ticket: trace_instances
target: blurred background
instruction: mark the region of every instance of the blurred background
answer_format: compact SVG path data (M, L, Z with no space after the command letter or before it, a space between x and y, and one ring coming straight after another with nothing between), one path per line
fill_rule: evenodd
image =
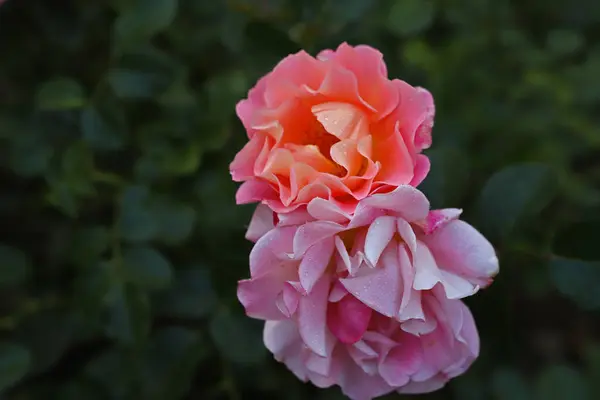
M254 206L236 206L228 164L247 139L233 108L255 82L285 55L304 49L313 54L346 42L373 46L383 51L390 75L427 88L434 94L437 110L430 175L421 186L436 207L463 207L463 217L490 238L500 255L501 271L493 285L467 301L478 323L482 344L481 356L471 369L439 392L414 398L470 400L580 400L600 398L600 4L594 0L301 0L4 0L0 8L0 389L2 399L121 399L125 400L218 399L343 400L338 388L319 390L298 381L264 349L260 322L245 317L235 295L236 280L247 277L250 245L243 237Z

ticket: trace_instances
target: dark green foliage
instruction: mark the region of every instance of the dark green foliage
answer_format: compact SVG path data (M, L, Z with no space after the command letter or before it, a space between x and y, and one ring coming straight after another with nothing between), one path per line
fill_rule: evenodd
M249 243L243 237L253 207L235 205L235 185L229 177L228 164L247 138L235 115L235 103L281 58L302 48L313 53L343 42L374 45L384 53L390 75L430 89L436 101L437 113L431 157L433 170L422 186L435 207L460 207L465 218L488 236L498 251L502 269L493 286L468 300L481 333L482 354L469 372L438 392L418 398L474 400L580 400L600 398L600 45L600 3L594 0L384 0L214 0L5 0L0 7L0 386L2 399L116 399L120 400L223 399L342 399L338 389L320 390L304 384L273 359L262 344L262 323L245 317L235 295L236 281L248 276Z

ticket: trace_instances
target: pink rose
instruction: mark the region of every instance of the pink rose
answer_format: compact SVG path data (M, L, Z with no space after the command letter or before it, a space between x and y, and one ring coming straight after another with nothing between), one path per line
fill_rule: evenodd
M431 144L431 129L433 124L434 106L431 94L424 89L413 87L403 81L388 79L386 66L381 53L371 47L362 45L353 47L343 42L336 51L328 50L322 52L315 58L302 51L285 58L250 90L248 98L239 102L236 108L238 115L247 131L249 141L231 163L230 170L234 181L243 182L236 195L237 203L262 202L277 212L288 212L308 203L315 198L326 199L345 212L351 213L358 202L373 193L388 192L403 184L419 185L429 170L429 159L419 153Z
M302 325L291 319L265 322L264 343L278 361L282 362L303 382L309 381L319 387L340 386L344 394L353 400L368 400L395 391L402 393L427 393L443 387L448 380L465 372L479 354L479 339L473 318L467 307L459 300L449 300L441 293L427 292L423 297L423 305L429 330L418 336L406 331L403 323L374 312L366 320L367 327L359 340L353 343L344 343L329 333L324 355L316 353L306 345L306 338L302 332ZM331 307L350 299L346 305L337 305L337 309L342 307L345 320L352 320L360 311L353 311L352 303L357 301L350 295L346 295L334 303L329 303Z
M428 292L437 288L449 299L460 299L471 295L491 283L493 277L498 271L498 261L493 247L475 228L458 219L461 210L449 209L430 211L426 197L412 186L404 185L390 193L373 195L360 201L353 215L347 214L328 201L317 198L308 203L306 210L276 216L265 206L258 206L246 237L257 241L250 255L250 279L239 282L238 297L249 316L270 321L296 317L303 333L304 326L309 347L317 354L324 355L326 344L325 329L328 289L331 282L336 282L334 293L349 293L373 311L405 323L405 329L417 335L428 330L422 298ZM359 340L366 327L359 324L349 331L332 330L340 341L347 343Z

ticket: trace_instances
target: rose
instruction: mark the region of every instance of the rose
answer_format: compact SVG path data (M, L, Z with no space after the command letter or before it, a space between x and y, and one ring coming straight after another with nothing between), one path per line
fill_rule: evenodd
M257 241L250 255L250 279L239 281L238 297L250 317L269 320L292 318L297 319L301 331L313 352L323 355L326 347L325 325L328 287L333 281L344 292L348 292L373 311L405 323L404 329L419 334L429 329L425 316L422 301L423 295L437 288L449 299L460 299L471 295L491 283L493 277L498 271L498 261L493 247L475 228L458 219L461 210L451 209L430 211L426 197L414 187L404 185L387 194L376 194L360 201L354 214L350 216L324 199L313 199L307 206L305 211L276 215L265 206L258 206L246 237ZM367 325L358 323L352 329L345 331L331 329L340 341L347 343L359 340Z
M237 113L247 131L249 141L236 156L230 167L232 178L243 183L236 194L237 203L262 202L277 212L292 211L318 197L329 201L350 214L360 200L374 193L388 192L403 184L419 185L429 171L429 160L419 152L430 146L434 112L433 99L429 92L396 79L390 81L381 53L371 47L362 45L354 47L344 43L336 51L326 50L314 58L302 51L285 58L250 90L248 97L237 104Z
M277 360L284 363L302 381L309 381L321 388L339 385L343 393L353 400L367 400L395 391L402 393L427 393L443 387L447 381L465 372L479 354L479 339L472 315L466 306L459 300L448 300L439 289L424 295L423 302L428 324L432 328L418 336L405 330L402 323L374 312L368 314L367 326L358 342L344 343L328 332L327 346L324 354L317 354L307 345L298 322L292 319L265 322L264 343ZM356 318L363 319L360 304L353 296L347 294L335 302L329 302L329 309L336 308L335 313L351 324Z

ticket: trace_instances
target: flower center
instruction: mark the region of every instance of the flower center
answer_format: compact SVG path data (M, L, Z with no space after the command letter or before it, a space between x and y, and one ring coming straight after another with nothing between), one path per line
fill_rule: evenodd
M305 132L302 138L301 145L312 145L317 147L322 155L330 161L334 162L331 157L331 147L336 143L340 141L337 137L331 134L315 119L314 121Z

